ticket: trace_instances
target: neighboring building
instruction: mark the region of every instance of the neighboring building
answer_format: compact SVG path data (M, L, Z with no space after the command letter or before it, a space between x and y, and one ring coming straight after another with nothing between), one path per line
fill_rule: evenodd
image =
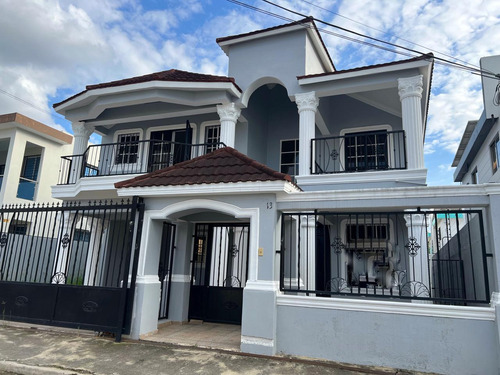
M73 139L71 135L55 129L18 113L0 115L0 204L24 204L36 202L58 202L51 196L51 186L57 183L58 179L60 161L62 156L70 154L73 147L72 143Z
M54 106L73 126L75 140L72 156L64 159L58 186L52 187L53 197L70 202L60 213L63 223L51 234L58 256L44 259L47 271L42 282L60 282L59 293L67 297L53 302L54 313L44 322L130 334L135 339L154 332L164 319L181 322L193 319L241 324L241 351L254 353L299 355L351 363L447 373L494 373L498 371L498 322L494 312L498 302L500 237L493 229L500 224L500 189L491 186L475 187L461 186L427 187L423 148L433 62L432 54L379 65L337 71L311 18L294 23L216 40L229 58L229 77L172 70L94 85ZM455 217L461 221L451 236L461 233L457 240L443 240L442 228ZM102 145L86 146L93 131L102 136ZM12 297L9 305L21 319L27 315ZM20 279L8 272L10 283ZM88 205L88 199L103 201Z
M462 184L472 184L495 183L500 182L500 123L499 119L500 109L500 78L495 78L486 75L482 79L483 85L482 89L483 93L484 109L478 121L468 121L458 149L451 167L456 167L454 175L455 182L459 182ZM500 77L500 55L481 58L481 66L487 72L496 72L497 76Z

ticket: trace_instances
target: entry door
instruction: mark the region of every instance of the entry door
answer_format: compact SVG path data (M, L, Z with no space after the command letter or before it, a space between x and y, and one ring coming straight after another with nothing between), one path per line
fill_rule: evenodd
M168 167L178 163L189 159L191 155L191 132L184 129L180 129L178 130L168 130L152 132L151 131L150 140L148 171L150 172Z
M173 263L175 236L176 225L164 222L163 227L162 239L158 271L158 274L161 285L160 304L159 314L158 319L168 319L168 314L171 282Z
M191 282L189 318L213 322L241 324L243 289L246 283L249 236L249 224L197 224L195 230Z

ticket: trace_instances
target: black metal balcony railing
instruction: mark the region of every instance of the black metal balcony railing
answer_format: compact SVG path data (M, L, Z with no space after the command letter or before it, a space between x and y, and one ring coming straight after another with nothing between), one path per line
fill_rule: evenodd
M354 172L377 170L384 170L407 169L407 164L405 134L404 131L379 131L375 132L368 132L321 138L316 138L311 140L311 174L324 174Z
M83 155L61 156L58 185L75 184L81 177L90 177L147 173L157 170L203 155L226 146L222 143L190 144L159 140L144 140L118 143L94 145L89 146Z

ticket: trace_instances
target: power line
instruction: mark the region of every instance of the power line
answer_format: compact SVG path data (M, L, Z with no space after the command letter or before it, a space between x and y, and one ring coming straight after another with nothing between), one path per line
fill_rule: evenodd
M318 28L318 31L361 44L367 45L384 50L397 54L414 57L419 56L427 54L426 53L389 42L360 33L354 31L349 29L338 26L314 17L310 17L304 14L276 4L267 0L261 0L267 3L293 14L306 18L310 18L315 21L351 34L380 43L404 50L404 52L386 47L377 44L346 36L346 35L335 33L329 30ZM468 66L436 56L434 56L435 62L438 64L467 71L473 73L480 74L489 78L499 79L500 77L491 72ZM227 0L227 1L270 16L291 22L295 22L298 21L248 4L237 0ZM307 25L302 25L305 27L311 27Z
M34 104L28 101L10 93L2 89L0 89L0 93L2 93L10 97L23 103L24 104L29 106L39 111L43 112L52 116L52 115L56 115L60 118L64 119L64 117L57 113L52 113L52 112L37 106Z
M306 0L301 0L304 2L314 7L325 11L365 27L382 33L388 36L392 36L399 40L406 42L419 47L427 49L427 50L447 57L471 66L477 69L477 65L468 62L460 59L448 54L428 47L400 37L396 35L392 34L380 29L372 27L368 25L351 18L345 16L341 14L320 6L313 3L313 2ZM488 71L489 73L493 72Z

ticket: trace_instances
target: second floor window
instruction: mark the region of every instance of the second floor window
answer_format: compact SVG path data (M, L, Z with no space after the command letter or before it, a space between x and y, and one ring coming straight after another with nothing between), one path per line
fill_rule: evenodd
M24 159L22 171L20 178L17 194L17 197L20 198L30 200L34 200L36 186L38 177L41 158L41 155L34 156L26 156Z
M500 158L500 143L499 136L497 135L493 142L490 145L490 151L492 163L492 168L494 174L497 170L498 170Z
M221 129L220 125L215 125L211 126L207 126L205 129L205 137L206 149L206 153L209 153L216 150L218 148L218 144L220 141L220 133Z
M346 134L345 139L345 155L346 171L356 171L373 170L388 169L388 163L387 136L387 131L377 131L379 132L361 133L354 133Z
M280 167L280 172L287 174L291 176L296 176L299 172L299 139L293 139L291 140L281 140Z
M117 142L118 142L115 161L115 164L132 164L137 163L138 159L139 143L139 133L131 133L127 134L122 134L118 136Z

